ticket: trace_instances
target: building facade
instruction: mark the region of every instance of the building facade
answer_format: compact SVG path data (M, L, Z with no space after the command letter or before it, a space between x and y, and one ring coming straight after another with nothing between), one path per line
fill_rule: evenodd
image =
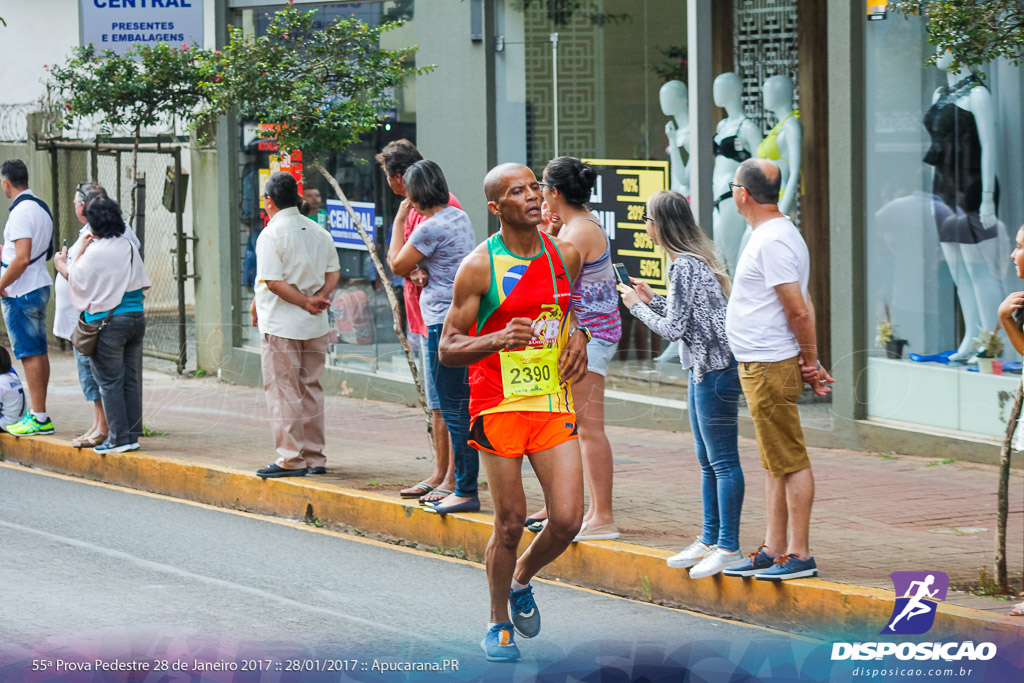
M1020 359L1007 347L991 374L970 345L981 329L995 329L997 304L1018 287L1009 257L1016 231L1024 220L1024 199L1003 189L1022 174L1024 142L1017 122L1024 100L1022 70L1002 61L986 65L978 75L951 73L943 59L930 65L925 19L885 13L883 3L854 4L843 0L412 0L338 2L294 0L323 21L352 14L372 23L402 19L405 25L385 35L390 46L417 44L416 63L438 65L434 72L409 79L380 130L323 162L374 227L378 249L384 250L397 203L373 157L390 139L409 138L443 170L482 239L497 227L486 209L481 179L497 162L523 162L540 174L548 160L562 154L588 159L601 171L593 205L612 240L615 258L656 287L664 282L666 259L644 237L637 209L654 189L678 189L689 196L697 218L731 263L744 237L720 184L743 155L772 157L785 172L785 209L799 226L812 253L812 285L821 355L837 380L830 401L802 403L809 444L994 461L1020 378ZM265 220L260 204L260 179L276 168L290 169L321 195L324 227L340 231L343 223L326 180L257 137L260 122L225 119L218 126L214 144L192 150L190 195L195 238L195 323L199 366L229 382L259 382L258 340L248 322L255 239ZM328 389L353 396L412 402L415 396L383 289L403 286L399 278L379 283L364 250L338 236L344 277L333 302ZM608 379L608 422L685 430L685 377L673 349L640 325L627 325ZM207 0L207 39L222 45L230 25L258 35L281 4L257 0Z

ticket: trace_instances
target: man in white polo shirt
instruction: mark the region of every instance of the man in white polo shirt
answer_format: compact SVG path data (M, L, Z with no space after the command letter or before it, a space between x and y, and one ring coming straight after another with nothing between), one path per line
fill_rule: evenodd
M796 404L806 381L819 396L827 395L832 379L818 362L813 305L807 292L810 268L810 255L800 232L777 207L782 178L779 168L769 160L755 158L744 161L737 170L731 187L737 209L752 228L752 236L739 259L727 308L726 329L730 346L739 365L740 380L754 423L759 452L766 476L766 508L767 530L763 545L742 564L724 569L724 574L773 581L814 576L819 572L809 548L809 522L814 493L814 483Z
M296 180L289 173L277 172L270 176L265 185L263 199L270 221L257 240L255 296L251 310L253 326L257 326L261 334L262 372L278 459L256 473L262 477L302 476L325 473L325 426L322 389L319 380L324 368L327 349L329 298L336 288L340 277L340 263L331 235L315 222L301 215L297 207L301 201Z
M3 246L0 261L0 293L3 317L15 357L22 361L31 401L31 408L20 421L7 427L8 432L17 436L53 434L54 426L46 411L47 388L50 372L46 331L46 317L52 280L45 263L53 255L53 221L49 207L28 188L28 171L24 161L13 159L0 164L0 178L5 196L13 201L3 232Z

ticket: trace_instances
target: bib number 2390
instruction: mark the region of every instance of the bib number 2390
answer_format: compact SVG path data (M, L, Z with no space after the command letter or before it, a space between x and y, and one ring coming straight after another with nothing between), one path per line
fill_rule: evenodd
M559 348L529 349L521 351L499 353L500 358L503 392L506 397L515 395L530 396L556 393L559 387L558 368Z

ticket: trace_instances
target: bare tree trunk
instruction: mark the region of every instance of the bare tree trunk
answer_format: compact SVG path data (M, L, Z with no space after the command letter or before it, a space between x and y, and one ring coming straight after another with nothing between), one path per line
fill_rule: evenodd
M135 128L133 153L132 160L132 175L131 208L129 222L131 227L135 228L136 204L136 195L138 176L137 164L140 139L140 134L141 124L137 124Z
M1024 388L1018 386L1014 404L1008 422L1000 454L1000 467L997 500L997 525L995 538L994 559L997 582L1001 592L1009 593L1006 551L1006 534L1008 511L1010 464L1013 437L1020 417L1024 400Z
M400 304L390 284L390 278L376 252L376 248L336 179L327 170L319 160L314 160L313 164L333 188L338 198L343 204L367 249L392 310L393 320L393 328L403 348L416 387L419 404L425 415L430 446L433 452L433 424L431 411L427 407L424 390L413 351L401 323Z

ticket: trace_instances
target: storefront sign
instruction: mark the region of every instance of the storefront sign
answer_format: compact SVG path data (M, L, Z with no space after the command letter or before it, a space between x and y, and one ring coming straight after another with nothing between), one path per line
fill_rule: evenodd
M327 199L328 225L333 239L337 247L348 249L368 251L342 202L338 200ZM375 241L375 204L368 202L350 202L362 225L370 237L371 241Z
M589 203L610 237L613 262L624 264L631 276L646 281L656 293L666 294L667 260L664 250L654 245L646 232L643 217L646 210L646 201L653 193L669 188L669 161L643 161L590 159L586 161L598 172L597 182Z
M151 46L162 42L176 48L184 44L191 46L204 47L203 0L79 0L80 7L79 22L81 46L92 44L99 50L109 49L118 54L126 53L135 43Z

